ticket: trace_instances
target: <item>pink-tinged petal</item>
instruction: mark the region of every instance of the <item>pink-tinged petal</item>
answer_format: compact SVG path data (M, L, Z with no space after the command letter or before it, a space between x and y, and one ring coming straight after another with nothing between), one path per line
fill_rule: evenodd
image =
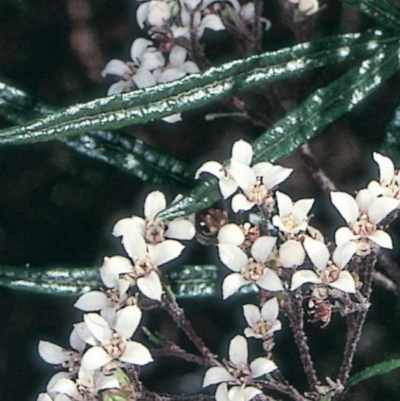
M265 268L263 276L259 279L256 282L257 285L265 290L275 292L284 290L281 281L278 276L275 272L268 268Z
M81 295L75 303L74 306L79 309L86 312L89 311L94 311L99 310L105 308L108 304L108 300L107 296L104 292L98 291L91 291L82 295Z
M120 337L127 339L131 338L133 334L136 330L140 322L142 315L141 310L135 305L130 305L132 306L127 306L121 309L116 313L116 317L114 327Z
M238 367L244 364L248 364L248 349L247 342L246 338L240 335L236 335L230 342L229 349L229 359L232 363Z
M118 256L106 257L105 256L103 264L100 270L100 275L103 282L106 287L110 288L117 287L118 283L119 275L125 273L132 272L133 268L131 261L127 258L122 256L116 255Z
M142 261L145 257L147 248L144 238L140 235L136 233L132 232L127 232L122 238L122 243L125 250L133 261L137 258Z
M349 262L352 257L355 253L357 249L357 244L353 241L348 241L339 246L337 246L333 254L333 262L341 269L343 269Z
M222 382L217 388L216 392L215 393L215 397L216 401L230 401L228 394L227 384L226 382Z
M230 168L229 172L236 182L241 189L246 190L252 186L254 186L256 182L256 177L252 169L248 165L239 162L234 159L232 159L230 164Z
M225 243L232 244L238 246L242 244L244 242L245 238L243 232L238 225L232 223L224 226L219 230L217 238L218 239L218 243L222 244Z
M242 275L238 273L232 273L225 277L225 278L222 285L222 289L223 299L226 299L232 295L236 292L243 286L251 283L245 279L244 279Z
M204 172L209 173L219 178L223 177L225 175L225 171L223 167L220 163L214 161L210 161L205 163L196 171L195 175L195 179L198 179L200 175Z
M151 271L149 275L142 277L137 280L137 285L140 291L147 297L154 300L161 301L161 297L163 292L161 283L160 279L158 275L155 271Z
M235 272L240 272L241 268L247 265L248 259L245 253L240 249L236 246L231 244L219 244L218 246L219 256L222 262L230 269Z
M140 4L136 12L136 19L139 26L142 30L144 28L144 24L147 18L149 7L150 2L146 2L141 4Z
M399 202L397 199L389 197L380 197L371 203L370 207L368 209L368 216L370 221L376 224L380 223L383 219L393 211L397 209Z
M330 253L327 247L323 242L315 240L310 237L306 236L304 242L304 247L309 257L314 265L315 266L320 269L324 269L325 268L330 257Z
M277 239L276 237L268 236L262 236L257 239L253 244L251 248L251 254L256 261L260 263L265 263L275 244Z
M295 272L292 277L291 287L290 289L291 291L295 290L300 287L304 284L308 283L321 284L322 282L320 278L312 271L308 270L301 270L296 272Z
M272 189L284 181L289 177L293 170L289 168L285 168L281 166L275 165L274 167L273 165L271 170L268 174L263 175L263 182L264 186L268 189Z
M359 209L357 204L355 200L352 196L347 193L343 192L331 192L331 200L333 204L345 220L348 225L351 226L356 222L359 216Z
M361 213L362 212L367 212L369 207L374 199L371 194L372 193L368 190L370 189L361 189L357 194L355 199Z
M61 364L65 361L69 359L64 352L63 348L53 343L46 341L40 341L39 343L38 350L39 354L44 361L50 364L57 365Z
M238 194L233 197L231 205L232 210L236 213L242 210L246 211L251 209L255 204L254 202L250 201L242 194Z
M210 385L234 380L234 377L228 372L226 368L218 366L216 367L212 367L207 370L204 377L203 382L203 387L206 387Z
M82 358L81 363L82 368L89 371L93 371L100 368L108 363L114 359L100 346L96 346L88 349L85 353Z
M249 166L251 162L253 155L253 150L251 144L243 140L238 140L233 144L232 149L232 159L239 162Z
M153 220L157 214L161 211L166 208L166 199L164 194L160 191L154 191L150 193L149 193L146 198L144 204L144 214L147 220Z
M169 222L168 227L164 234L165 237L170 238L181 240L192 240L195 235L195 228L193 223L186 219L177 219Z
M379 246L383 248L389 249L393 249L393 245L392 240L389 234L381 230L377 230L372 234L368 236L368 238Z
M253 326L259 321L261 316L260 311L258 307L252 304L245 304L247 305L243 305L243 313L246 320L249 326Z
M288 216L292 213L293 205L292 199L287 195L279 191L276 192L276 193L279 215L282 218Z
M238 187L238 186L235 180L230 178L222 177L219 181L219 187L222 195L224 199L228 198L237 191Z
M380 182L384 185L389 185L394 176L395 170L394 165L391 159L376 152L373 153L373 158L378 165L379 166L380 178Z
M96 339L101 343L108 341L112 338L112 331L110 327L106 321L99 314L93 313L89 313L84 315L84 320L89 330Z
M351 230L347 227L340 227L335 233L335 242L337 246L340 246L349 241L351 241L356 239L360 236L355 236Z
M173 240L167 240L163 242L156 245L149 246L149 251L150 257L153 263L157 266L164 264L178 257L182 252L185 247L179 241Z
M250 363L251 375L252 378L256 378L269 373L277 369L277 368L276 364L272 361L264 357L256 358L256 359Z
M279 250L279 257L281 264L284 268L292 268L300 266L304 263L305 256L305 252L303 246L297 241L293 240L289 240L282 244Z
M84 349L86 344L85 343L81 338L76 328L74 327L71 333L69 338L69 342L72 348L80 353L82 353Z
M271 298L271 299L264 303L261 310L261 315L265 321L271 322L275 322L278 316L279 312L279 306L278 301L276 297Z
M296 201L293 206L292 213L296 221L300 223L306 219L309 212L313 205L314 201L314 199L301 199L297 201Z
M330 287L334 288L347 293L355 293L356 291L354 278L352 276L348 271L342 271L339 276L339 278L335 281L329 284Z
M143 345L137 342L131 341L126 342L126 348L123 354L119 358L122 362L126 362L132 364L142 366L149 363L153 361L153 359L148 349Z

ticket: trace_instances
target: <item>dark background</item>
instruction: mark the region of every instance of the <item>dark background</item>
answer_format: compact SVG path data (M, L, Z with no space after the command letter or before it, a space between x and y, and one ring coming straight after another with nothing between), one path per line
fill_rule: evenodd
M110 235L112 225L122 216L142 213L142 203L146 194L155 187L111 167L78 154L57 142L36 145L0 148L0 263L24 266L100 266L103 256L123 252L117 240ZM110 0L0 0L0 79L57 105L63 106L104 96L110 83L101 79L100 72L111 58L129 59L129 47L136 35L134 1ZM37 295L0 288L0 400L34 400L38 392L43 391L53 371L37 354L38 340L45 339L66 346L72 323L81 320L81 314L73 308L74 298ZM355 110L334 123L311 144L315 155L339 189L351 191L366 185L371 177L377 177L377 166L372 162L371 151L377 148L395 101L399 80L395 77ZM229 157L230 145L237 138L254 139L261 131L240 120L226 119L203 123L203 111L184 114L184 122L174 125L158 122L125 131L164 151L171 153L189 163L193 171L206 159L222 160ZM355 371L381 361L400 357L400 311L398 298L379 289L374 290L372 306L355 361ZM197 328L213 351L225 355L229 338L243 328L243 321L238 309L241 301L233 298L223 304L217 299L208 299L198 302L191 300L182 301ZM316 196L314 225L324 229L331 239L334 229L343 222L310 177L301 157L295 154L281 163L297 169L283 189L295 197ZM335 317L330 325L323 330L307 324L322 381L327 376L335 378L342 355L345 336L343 319ZM165 360L144 370L144 380L148 387L159 391L184 391L189 383L194 388L199 385L203 371L188 364ZM398 371L357 386L347 397L352 400L397 400L400 396ZM336 33L346 28L355 31L371 24L367 20L331 2L328 17L326 11L320 16L320 30L326 33ZM284 328L277 336L277 363L288 378L301 387L304 379L297 374L299 362L286 323L282 317ZM267 15L275 24L266 37L266 48L277 48L294 43L285 20L278 15L274 5L268 4ZM146 324L189 346L183 337L163 314L154 312L145 319ZM209 56L215 64L222 61L218 54L234 54L235 50L225 34L214 36ZM393 225L392 234L398 243L398 225ZM205 111L220 109L222 105L211 105ZM217 340L222 334L226 336L222 345ZM397 259L398 248L396 244L392 256ZM175 194L164 188L171 200ZM8 122L1 121L3 128Z

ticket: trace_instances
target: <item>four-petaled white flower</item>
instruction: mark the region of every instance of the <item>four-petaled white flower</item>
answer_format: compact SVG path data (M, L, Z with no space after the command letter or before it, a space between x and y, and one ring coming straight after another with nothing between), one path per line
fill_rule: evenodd
M279 306L276 296L263 304L261 311L256 305L248 304L243 306L243 310L245 318L249 327L245 328L244 333L246 337L253 337L259 339L265 339L271 336L276 331L280 330L282 326L280 321L277 319L279 312Z
M91 313L84 315L84 321L88 331L82 331L81 335L91 333L84 339L89 345L93 345L84 354L81 361L81 365L84 370L93 371L103 367L113 361L116 362L132 364L141 366L153 361L149 351L145 346L137 342L129 340L138 327L142 314L140 309L136 306L129 306L117 311L114 325L110 326L99 314Z
M347 293L356 293L356 288L354 278L347 270L343 270L349 262L356 250L356 244L353 242L348 242L336 248L332 256L333 264L330 260L330 253L327 247L323 242L306 237L304 241L304 246L309 257L317 273L311 270L300 270L295 272L292 277L291 290L295 290L306 283L323 284Z
M282 232L289 236L292 236L302 232L306 231L308 224L308 214L314 202L314 199L301 199L295 202L287 195L278 191L276 193L279 215L273 216L272 223Z
M349 227L342 227L337 230L335 234L335 243L339 246L349 241L356 241L358 246L356 252L358 255L362 256L370 253L371 249L371 241L380 247L391 249L393 247L391 237L387 233L382 230L377 229L377 225L390 213L398 207L398 200L388 197L380 197L370 201L366 201L364 196L361 197L360 204L365 204L368 210L363 210L352 196L344 192L331 192L331 198L332 202L345 220Z
M249 401L257 395L263 393L258 388L250 386L233 386L228 391L227 383L223 382L217 387L215 395L216 401Z
M235 245L227 243L218 245L220 259L226 266L234 272L225 277L222 287L223 299L228 298L240 288L245 285L254 283L263 289L274 292L283 290L282 284L277 274L272 270L266 266L266 262L276 242L276 237L262 236L255 241L251 248L251 257L249 258L245 253Z
M229 350L229 361L224 361L225 367L219 366L212 367L207 370L203 382L203 387L206 387L210 385L225 382L237 385L245 385L253 383L253 379L267 374L278 368L277 367L274 362L267 358L263 357L257 358L248 365L248 351L247 340L242 335L237 335L230 341Z

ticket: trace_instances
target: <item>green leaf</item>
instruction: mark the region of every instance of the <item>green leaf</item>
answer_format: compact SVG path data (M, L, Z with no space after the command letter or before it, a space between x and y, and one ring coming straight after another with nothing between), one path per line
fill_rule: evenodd
M81 134L94 130L115 129L130 125L142 123L194 108L264 83L271 82L284 78L297 77L299 73L351 58L366 57L374 53L377 46L398 41L398 37L383 35L381 31L370 31L361 35L357 33L325 38L308 43L302 43L292 47L227 63L215 68L211 68L203 73L193 74L182 79L127 93L94 100L88 103L75 105L24 125L10 128L0 131L0 144L14 144L39 142Z
M99 131L75 137L68 137L60 139L64 144L89 157L102 161L115 167L142 180L161 185L174 181L179 184L188 185L193 181L188 164L173 157L155 150L141 141L123 133ZM0 116L16 124L24 124L40 115L46 115L55 111L55 107L18 89L0 82Z
M387 126L383 142L381 146L382 151L388 156L396 160L400 160L400 100L399 100L394 110L392 118Z
M399 67L399 50L397 45L383 47L370 59L363 61L361 65L350 70L327 86L319 89L311 95L298 107L276 123L256 140L252 144L254 153L253 163L264 161L274 162L290 154L314 137L333 121L359 104L383 82L394 74ZM184 216L211 206L213 197L205 198L197 197L196 192L201 186L197 186L192 192L190 196L185 198L163 211L160 215L166 219L173 219L177 217Z
M357 8L371 18L374 19L385 27L393 29L398 30L400 29L400 8L393 5L390 1L386 0L340 0L344 3L348 4Z
M400 367L400 359L396 359L390 361L382 362L372 366L358 373L351 378L348 382L348 387L354 386L356 384L362 381L370 378L375 376L385 374L391 372L391 371Z

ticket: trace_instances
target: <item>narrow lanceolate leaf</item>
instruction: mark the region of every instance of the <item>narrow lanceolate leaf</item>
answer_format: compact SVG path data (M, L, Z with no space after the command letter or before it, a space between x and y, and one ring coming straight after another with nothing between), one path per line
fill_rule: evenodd
M394 110L392 118L387 126L383 142L381 148L384 153L388 156L396 160L400 160L400 100L399 100Z
M4 287L16 290L26 291L36 293L58 295L78 295L94 289L99 289L102 285L98 267L86 268L57 268L49 269L25 267L5 266L0 266L0 287ZM218 276L218 268L213 265L186 265L179 268L170 270L167 274L172 290L177 297L195 297L215 295Z
M158 151L131 136L113 131L100 131L79 136L59 139L68 146L85 155L112 165L125 172L135 176L145 181L149 181L158 184L165 184L172 181L182 184L190 184L192 179L188 165L173 157ZM18 89L0 82L0 116L15 124L25 124L39 116L43 116L56 111L55 107Z
M376 364L358 373L351 378L348 382L348 388L362 381L370 378L375 376L385 374L391 372L392 370L400 368L400 359L396 359L394 360L388 361Z
M397 46L383 46L371 59L366 60L359 66L352 69L327 86L319 89L311 95L298 107L276 123L252 144L254 152L253 163L264 161L270 161L274 162L292 153L299 147L314 137L333 121L350 110L362 101L383 82L394 74L399 67L399 50ZM200 197L196 197L195 192L200 186L195 188L190 197L183 198L180 202L162 212L162 217L166 219L172 219L180 216L184 216L212 205L212 197L209 198L210 203Z
M395 6L390 0L340 0L343 2L357 8L366 14L370 18L374 19L385 27L398 30L400 29L400 8Z
M194 108L264 83L295 76L302 72L351 58L364 58L374 53L379 46L385 43L392 43L399 38L372 31L361 35L357 33L321 39L310 43L304 43L288 48L227 63L219 67L211 68L203 73L193 74L180 80L170 82L120 95L116 95L73 106L56 112L44 118L36 120L23 126L14 127L0 131L0 144L15 144L51 140L85 133L91 131L109 129L116 129L129 125L142 123Z

